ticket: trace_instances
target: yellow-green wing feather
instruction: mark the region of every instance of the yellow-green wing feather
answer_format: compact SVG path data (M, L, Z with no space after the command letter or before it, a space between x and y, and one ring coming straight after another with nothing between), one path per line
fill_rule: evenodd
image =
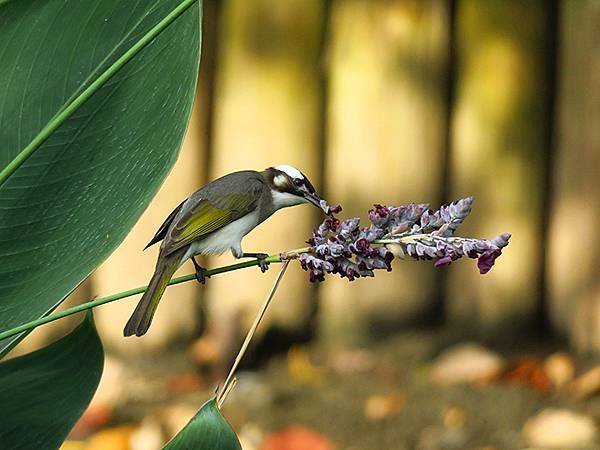
M178 217L166 237L163 245L165 253L169 254L225 226L252 211L256 207L257 197L253 195L242 193L232 193L219 198L218 201L205 199L200 200L195 206Z

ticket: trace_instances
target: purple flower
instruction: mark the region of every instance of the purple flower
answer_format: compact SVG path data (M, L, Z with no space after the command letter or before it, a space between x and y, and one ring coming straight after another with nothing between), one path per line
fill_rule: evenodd
M400 245L404 254L419 260L428 260L433 259L436 267L447 265L456 260L464 256L478 259L478 266L482 274L487 273L493 265L495 260L501 253L501 248L507 246L510 234L506 233L492 240L466 238L451 236L452 237L441 236L434 233L424 235L420 235L412 237L404 237L408 242L404 243L401 238L398 245Z
M430 211L428 204L411 204L403 206L385 206L377 204L368 213L371 225L367 227L360 227L360 219L352 218L341 221L334 217L329 217L313 232L313 236L307 241L311 246L312 252L300 255L300 263L303 269L308 271L312 282L323 281L326 273L336 274L351 281L358 278L374 276L374 270L386 269L391 272L394 255L385 245L393 243L399 246L402 254L418 260L433 260L435 267L447 265L465 256L476 259L481 275L488 272L509 242L510 234L504 233L491 240L467 238L453 236L455 231L470 213L473 200L471 196L442 206L438 211ZM336 212L342 209L338 207L330 207L330 211Z
M502 254L501 248L494 249L488 250L481 254L478 258L477 265L481 274L485 274L489 272L494 264L496 259Z
M437 268L438 267L451 264L452 260L453 261L452 257L447 255L448 256L445 256L436 260L434 264Z
M326 214L331 215L338 214L342 211L342 207L339 205L329 205L326 201L322 199L319 203L326 213Z
M385 226L388 221L388 218L390 213L389 208L383 206L378 204L374 204L374 209L369 210L368 213L370 220L375 227L381 228Z

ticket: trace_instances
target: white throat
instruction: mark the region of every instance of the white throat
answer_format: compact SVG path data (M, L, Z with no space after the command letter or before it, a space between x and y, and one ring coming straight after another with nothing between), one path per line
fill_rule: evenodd
M307 202L304 198L288 193L278 191L271 189L271 193L273 202L273 207L277 210L283 208L297 205L302 204Z

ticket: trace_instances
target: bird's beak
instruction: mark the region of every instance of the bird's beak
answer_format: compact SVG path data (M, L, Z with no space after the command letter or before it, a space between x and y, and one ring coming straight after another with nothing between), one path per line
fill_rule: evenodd
M307 201L317 207L321 209L327 214L329 214L329 206L325 200L323 199L315 192L316 193L306 193L304 196Z

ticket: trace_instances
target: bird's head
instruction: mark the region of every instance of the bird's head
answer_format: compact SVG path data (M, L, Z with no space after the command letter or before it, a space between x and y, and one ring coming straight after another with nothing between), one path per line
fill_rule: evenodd
M276 209L297 205L304 203L309 203L321 209L328 214L330 213L328 205L315 190L308 178L299 170L294 167L287 165L279 165L265 170L263 174L270 187L273 200L273 204Z

